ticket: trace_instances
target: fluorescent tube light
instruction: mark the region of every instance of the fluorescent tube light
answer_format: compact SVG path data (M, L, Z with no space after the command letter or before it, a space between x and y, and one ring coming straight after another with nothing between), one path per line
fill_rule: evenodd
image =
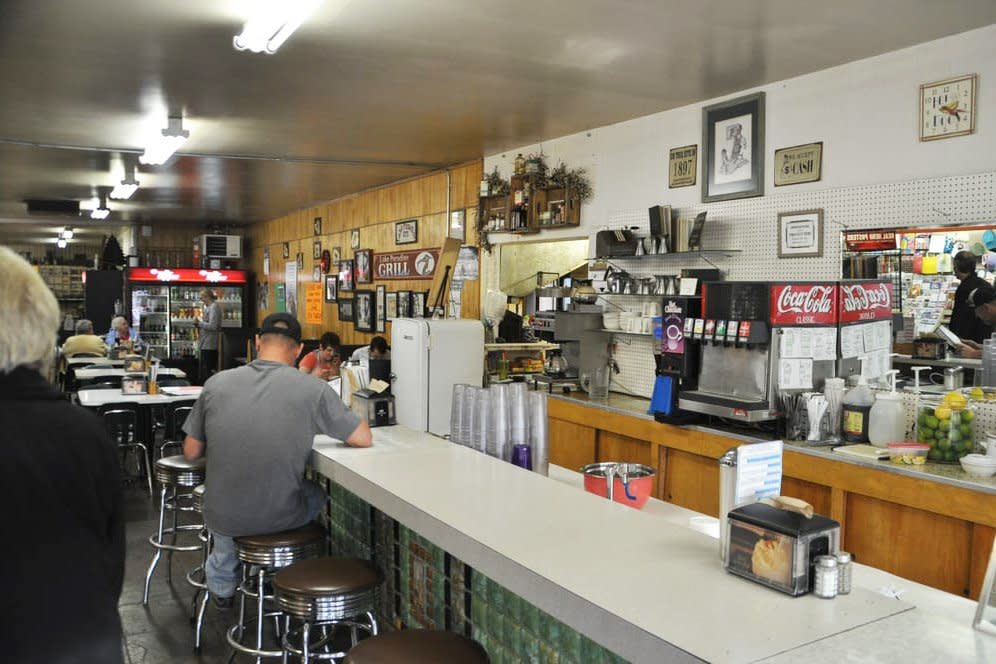
M65 248L67 245L67 241L61 237L57 240L57 244L56 242L58 248Z
M285 0L278 2L271 0L265 0L256 3L256 7L244 25L241 33L234 38L233 43L236 50L271 54L275 53L290 36L315 10L320 5L322 0Z
M107 207L105 194L100 194L97 207L93 208L90 215L90 218L96 220L101 220L106 219L109 215L111 211Z
M139 160L142 164L153 165L160 165L166 162L183 144L189 136L189 131L182 129L182 117L169 117L168 122L168 127L157 134L151 136L145 146L145 151L139 156Z

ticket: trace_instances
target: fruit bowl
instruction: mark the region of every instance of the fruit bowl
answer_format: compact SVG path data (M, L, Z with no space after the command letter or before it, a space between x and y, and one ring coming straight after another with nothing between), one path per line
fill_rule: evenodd
M917 418L917 442L928 445L927 457L930 461L954 463L973 450L976 438L974 409L964 395L958 392L949 392L943 399L935 403L922 403Z

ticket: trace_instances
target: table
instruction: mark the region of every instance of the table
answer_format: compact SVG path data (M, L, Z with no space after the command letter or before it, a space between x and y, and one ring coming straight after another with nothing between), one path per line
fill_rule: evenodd
M162 393L156 395L140 394L123 394L120 389L84 389L77 392L80 405L89 408L97 408L108 404L125 403L136 403L141 406L148 406L163 405L174 402L195 399L199 397L202 388L198 386L190 386L181 388L162 388ZM166 393L168 389L172 394Z
M88 380L105 377L121 377L125 375L125 371L119 367L97 366L91 366L84 368L75 370L75 376L77 380ZM160 367L157 375L164 376L170 376L180 378L186 378L186 374L183 370L176 368Z
M81 357L75 356L71 357L63 358L63 362L68 366L72 366L80 364L86 364L115 367L123 367L124 359L111 359L104 357Z

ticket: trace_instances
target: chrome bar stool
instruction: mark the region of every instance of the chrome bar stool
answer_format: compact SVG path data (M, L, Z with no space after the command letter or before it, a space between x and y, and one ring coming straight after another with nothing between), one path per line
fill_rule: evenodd
M195 651L199 651L201 647L203 621L210 593L206 584L206 566L211 544L211 532L203 525L198 534L198 538L201 542L202 557L200 565L190 570L186 576L187 583L196 589L192 602L195 624ZM191 491L191 506L194 512L202 514L205 485L200 484Z
M300 621L300 628L285 630L282 640L284 663L291 656L300 657L304 664L314 660L340 660L346 652L329 652L329 627L346 626L350 628L351 646L357 645L359 629L375 636L378 632L378 624L374 612L378 589L384 579L380 570L369 561L355 558L322 558L296 563L274 575L273 586L279 607L290 619ZM311 630L319 626L322 634L320 639L312 641ZM324 652L315 652L319 648L323 648Z
M476 641L452 632L413 629L386 633L372 637L363 641L346 654L343 664L383 664L387 662L403 662L407 664L437 664L441 662L448 664L488 664L490 660L484 648Z
M283 650L267 650L263 648L263 629L265 618L273 617L279 642L281 634L281 618L285 617L283 612L276 609L266 612L265 601L275 599L273 594L266 591L267 583L278 570L298 562L323 555L326 549L326 532L316 524L309 524L297 529L264 535L244 536L234 538L237 554L243 565L242 581L237 590L239 597L239 614L237 623L227 630L226 639L233 650L232 657L238 652L256 657L257 664L265 657L283 657ZM253 598L256 602L255 621L247 625L246 598ZM255 628L255 644L243 644L244 631L251 626Z
M150 500L153 496L153 481L149 466L149 455L147 446L141 441L141 435L139 429L139 407L137 403L129 402L101 407L98 411L111 438L116 444L119 450L126 454L129 451L134 451L138 458L139 480L143 472L147 481Z
M162 486L161 493L158 532L148 538L155 551L146 575L143 602L147 606L151 579L164 551L167 553L167 582L172 583L172 553L177 552L191 552L201 550L203 544L177 544L177 536L182 533L198 532L203 528L203 524L178 524L179 512L195 512L192 503L192 489L205 481L205 461L203 457L190 462L182 455L160 458L155 464L155 478ZM165 527L166 511L172 512L172 526Z

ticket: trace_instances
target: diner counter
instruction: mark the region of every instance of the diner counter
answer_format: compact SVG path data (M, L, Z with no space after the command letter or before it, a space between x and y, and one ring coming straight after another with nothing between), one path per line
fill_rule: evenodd
M352 449L325 436L316 436L313 465L321 474L582 634L632 662L689 661L734 662L845 661L859 653L865 662L917 661L930 651L950 662L972 662L996 657L996 641L971 630L972 602L856 564L853 593L828 601L810 595L794 598L726 573L719 562L716 519L654 499L640 512L581 491L579 474L552 466L550 479L428 435L397 426L375 429L372 449ZM901 601L876 591L884 586L906 591Z

